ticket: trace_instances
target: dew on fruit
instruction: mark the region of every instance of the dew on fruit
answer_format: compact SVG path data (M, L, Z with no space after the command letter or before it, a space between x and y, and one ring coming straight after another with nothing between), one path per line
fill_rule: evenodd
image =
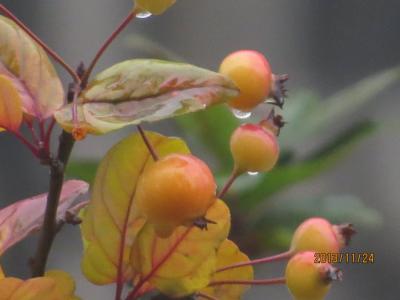
M244 112L236 109L232 109L232 112L236 118L241 119L245 119L249 118L252 114L251 112Z
M251 176L255 176L259 174L259 172L247 172L247 174Z
M142 11L138 13L137 13L136 17L142 19L148 18L149 17L153 15L150 12L146 11Z

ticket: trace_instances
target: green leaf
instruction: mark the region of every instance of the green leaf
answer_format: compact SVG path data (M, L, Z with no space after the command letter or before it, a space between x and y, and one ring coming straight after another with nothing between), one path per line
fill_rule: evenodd
M204 109L209 106L226 101L237 95L238 91L231 80L221 74L187 64L148 59L136 59L119 63L100 73L95 78L81 94L79 100L77 117L81 127L86 128L89 133L100 134L121 128L125 126L145 122L152 122ZM57 120L65 130L71 131L73 127L71 103L55 114Z
M332 167L344 156L349 153L352 148L363 138L372 132L376 128L373 123L366 121L356 125L349 130L340 135L333 141L303 161L279 167L262 176L262 180L259 181L258 185L250 190L244 190L239 195L239 202L242 208L251 209L264 200L272 195L289 186L313 177Z
M90 183L94 180L99 162L94 160L93 161L89 160L83 160L81 161L71 161L68 165L66 171L66 175L69 177L74 178L78 178L85 181Z
M363 227L370 229L374 229L382 224L382 217L379 212L366 206L358 197L351 195L330 195L321 197L297 199L288 201L282 201L271 203L267 212L263 213L255 217L256 219L253 225L257 230L268 231L263 234L269 238L264 241L274 247L285 248L290 242L293 233L296 227L303 221L308 218L318 216L326 218L335 224L348 223L354 224L356 228Z
M55 110L59 109L63 105L64 99L64 94L61 82L52 64L43 49L15 23L6 17L0 16L0 74L4 75L14 82L15 87L19 91L22 102L23 110L25 113L38 118L42 120L51 116Z
M377 100L377 95L396 83L400 81L400 67L398 66L393 68L385 70L366 78L340 91L327 99L320 101L316 104L314 97L310 95L308 102L304 99L299 101L305 106L308 106L305 114L299 119L293 119L285 114L285 118L288 122L283 131L280 138L284 146L292 148L307 141L314 135L322 132L328 128L335 125L339 120L343 120L343 117L350 116L369 102L373 100ZM288 108L298 100L294 96L294 99L290 99L287 103Z
M241 123L234 117L227 106L221 106L223 105L213 107L207 110L198 112L193 114L176 118L178 124L184 132L184 133L188 138L194 135L197 137L193 141L207 146L215 155L219 161L219 167L230 170L233 163L230 151L229 138L232 133Z

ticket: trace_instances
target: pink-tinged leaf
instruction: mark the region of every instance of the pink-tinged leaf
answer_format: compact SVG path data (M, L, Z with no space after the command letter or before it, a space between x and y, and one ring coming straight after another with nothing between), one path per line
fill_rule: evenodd
M238 94L238 90L232 81L224 75L188 64L149 59L135 59L119 63L99 73L81 94L78 102L77 117L80 127L92 134L103 134L130 125L146 122L153 122L204 109L210 106L228 101ZM70 131L74 128L71 103L55 113L56 120L65 130Z
M24 113L38 118L42 120L51 116L58 109L63 105L64 99L64 94L61 82L53 66L44 50L36 42L11 20L3 16L0 16L0 73L19 82L17 85L22 101L23 109Z
M47 198L47 193L40 195L17 202L0 210L0 255L12 246L23 239L32 232L39 230L42 224ZM65 221L69 214L75 215L88 203L79 197L88 192L89 186L85 181L69 180L64 183L61 194L59 206L57 212L57 222Z

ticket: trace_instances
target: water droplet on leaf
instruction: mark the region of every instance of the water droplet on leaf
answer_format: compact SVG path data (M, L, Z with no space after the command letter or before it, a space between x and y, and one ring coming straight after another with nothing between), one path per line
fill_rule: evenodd
M251 112L244 112L239 110L233 109L232 110L232 111L235 117L239 119L245 119L249 118L252 114Z
M144 19L149 17L153 15L150 12L146 11L142 11L136 14L136 16L137 18Z

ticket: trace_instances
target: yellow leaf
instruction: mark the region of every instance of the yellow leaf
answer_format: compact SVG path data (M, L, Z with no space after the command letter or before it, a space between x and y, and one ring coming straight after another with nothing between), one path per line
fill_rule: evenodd
M134 1L139 11L144 11L149 12L156 15L159 15L165 12L168 8L174 4L175 4L176 0L138 0Z
M81 228L84 245L84 253L82 261L82 268L84 275L94 284L106 284L118 281L123 282L131 280L134 274L130 261L132 247L138 232L144 225L145 220L140 218L135 206L135 193L137 181L147 166L153 163L152 159L147 148L139 134L133 134L123 140L112 148L103 159L97 171L90 202L84 213ZM188 148L182 140L175 138L168 138L155 133L147 132L146 135L160 157L173 153L189 153Z
M74 281L70 276L70 275L62 271L49 271L45 277L38 277L24 281L16 278L7 278L0 280L0 300L79 300L79 298L74 295L75 291L75 285Z
M27 34L17 25L12 20L0 15L0 73L14 80L17 84L21 99L24 113L42 119L48 118L58 109L63 105L64 99L64 94L61 82L53 66L44 50Z
M2 268L0 265L0 280L4 278L5 276Z
M229 209L222 200L217 200L213 206L209 208L205 218L216 222L216 224L208 224L208 230L202 230L196 227L179 227L167 238L159 238L156 234L154 228L151 224L146 224L138 237L132 256L132 263L137 271L142 274L142 278L163 293L173 297L179 297L193 293L207 286L216 267L216 253L219 246L226 238L230 229L230 214Z
M17 89L11 80L7 76L0 74L0 125L1 127L11 131L18 131L21 124L23 115L21 99Z
M217 258L217 269L223 268L223 267L237 263L249 261L249 258L239 250L235 243L229 240L225 240L218 249ZM201 290L202 293L211 296L220 300L239 300L243 294L249 287L245 285L230 285L214 285ZM237 280L253 280L253 266L246 266L215 273L211 282Z

